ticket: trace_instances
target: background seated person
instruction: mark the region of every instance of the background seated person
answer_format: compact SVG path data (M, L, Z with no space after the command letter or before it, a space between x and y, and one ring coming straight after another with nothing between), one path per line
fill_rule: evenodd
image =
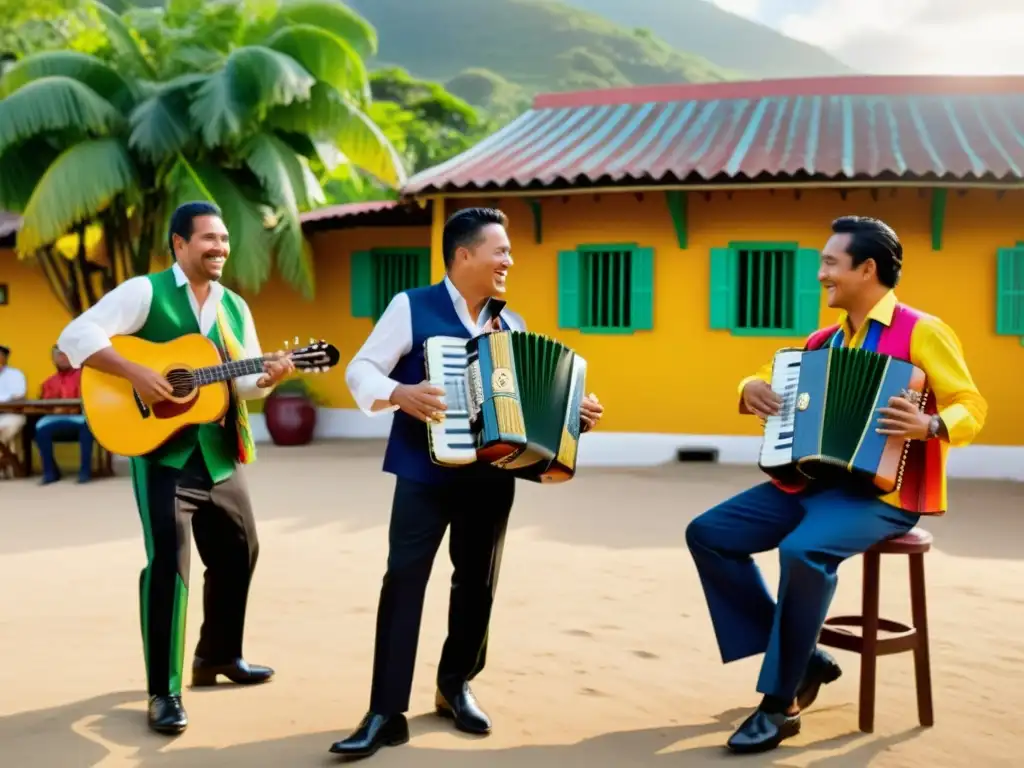
M39 451L43 467L43 476L41 484L46 485L61 480L61 474L54 457L53 442L78 441L80 449L80 465L78 481L83 484L91 479L92 459L94 439L89 429L84 415L72 414L52 414L41 417L35 426L35 441ZM41 396L42 400L63 399L81 399L81 369L74 369L66 355L55 346L52 350L53 361L57 369L56 373L43 382Z
M8 361L10 354L10 348L0 345L0 402L6 402L24 399L26 395L26 380L24 374L19 370L9 366ZM16 446L17 440L25 424L25 416L21 414L0 413L0 443L7 447L11 453L17 454Z

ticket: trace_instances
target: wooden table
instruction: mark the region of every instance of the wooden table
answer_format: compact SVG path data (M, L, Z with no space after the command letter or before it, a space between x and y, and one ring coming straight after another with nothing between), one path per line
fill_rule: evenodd
M33 460L32 441L35 423L45 415L82 415L82 401L78 399L24 399L14 401L0 402L0 414L20 414L26 416L26 423L21 433L21 451L23 458L11 455L4 456L8 451L0 445L0 464L5 459L13 464L15 477L27 477L33 474ZM111 455L97 443L95 444L100 461L99 476L112 474Z

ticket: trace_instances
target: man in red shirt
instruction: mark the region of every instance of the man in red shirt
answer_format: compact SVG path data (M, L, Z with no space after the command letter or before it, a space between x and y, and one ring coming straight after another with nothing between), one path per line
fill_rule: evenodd
M61 480L61 474L54 458L52 443L77 440L80 447L80 465L78 481L83 484L91 479L93 445L94 439L89 429L84 415L68 414L55 414L42 417L35 425L35 441L38 447L43 467L43 476L41 484L46 485ZM66 355L54 346L52 352L56 373L45 380L42 386L41 399L79 399L81 395L80 387L81 369L74 369Z

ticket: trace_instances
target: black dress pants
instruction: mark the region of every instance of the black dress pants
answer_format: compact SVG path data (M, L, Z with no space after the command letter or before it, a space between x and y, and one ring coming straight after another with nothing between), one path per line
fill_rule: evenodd
M242 641L249 586L258 555L258 541L248 491L238 466L228 480L213 484L198 448L181 470L137 458L131 461L132 479L142 524L148 561L140 576L140 610L149 695L180 694L182 687L186 612L188 603L191 542L192 533L205 568L203 618L195 655L215 663L225 663L242 655Z
M488 630L507 523L514 496L515 479L505 476L480 480L470 479L444 485L430 485L397 478L389 528L389 557L379 599L370 708L373 712L386 715L408 711L425 591L437 550L450 524L450 557L454 568L449 603L448 632L439 664L437 684L442 691L455 691L478 674L485 665Z

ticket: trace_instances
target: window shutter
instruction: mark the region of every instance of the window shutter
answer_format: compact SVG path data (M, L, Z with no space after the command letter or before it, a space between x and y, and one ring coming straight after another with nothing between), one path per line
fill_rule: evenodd
M631 262L631 296L630 327L634 330L651 330L653 326L653 289L654 285L653 264L654 252L652 248L637 248L632 251Z
M363 318L373 318L375 303L374 266L373 255L371 251L360 251L351 253L350 272L351 311L352 317Z
M735 303L736 299L735 272L735 254L730 248L713 248L710 252L710 279L709 325L711 329L722 330L731 330L735 324L736 318Z
M1007 248L998 250L997 265L996 332L1001 335L1024 335L1024 248Z
M558 255L558 323L560 328L579 328L581 323L581 291L580 256L577 251L560 251Z
M820 254L817 250L801 248L797 251L794 280L795 307L794 312L794 335L806 336L812 333L820 327L821 286L817 278L820 261Z
M429 285L431 281L430 276L430 266L431 268L430 258L431 254L429 249L420 249L416 251L416 286L421 287Z

